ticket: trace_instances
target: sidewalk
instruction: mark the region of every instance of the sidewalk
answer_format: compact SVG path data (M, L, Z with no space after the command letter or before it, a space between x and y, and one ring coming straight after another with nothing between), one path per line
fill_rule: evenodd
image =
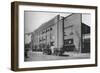
M82 53L70 52L66 52L63 54L68 55L72 57L82 57L89 58L90 57L90 53Z
M71 57L90 57L90 53L82 53L70 52L65 52L64 55L69 55ZM28 56L30 56L34 53L39 56L44 54L42 53L44 52L35 52L29 51L28 54Z
M73 59L89 59L90 58L90 54L88 53L80 53L70 52L66 52L62 55L61 56L51 55L45 55L41 52L35 52L29 51L28 54L28 58L25 58L25 61L43 61L56 60L66 60L70 59L68 60Z

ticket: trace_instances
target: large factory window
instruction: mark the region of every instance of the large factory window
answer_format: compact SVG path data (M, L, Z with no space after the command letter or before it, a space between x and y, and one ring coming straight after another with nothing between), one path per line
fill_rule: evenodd
M82 45L83 43L82 47L82 51L80 52L85 53L90 53L90 26L86 25L87 24L82 23L82 31L81 29L82 33Z

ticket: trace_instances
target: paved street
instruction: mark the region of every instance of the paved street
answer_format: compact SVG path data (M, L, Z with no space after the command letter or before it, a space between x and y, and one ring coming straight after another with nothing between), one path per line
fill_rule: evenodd
M90 58L90 54L88 53L81 54L69 52L65 52L64 55L60 56L50 55L45 55L41 52L35 52L29 51L28 54L28 58L25 58L25 61L44 61L57 60L61 60L74 59L83 59Z

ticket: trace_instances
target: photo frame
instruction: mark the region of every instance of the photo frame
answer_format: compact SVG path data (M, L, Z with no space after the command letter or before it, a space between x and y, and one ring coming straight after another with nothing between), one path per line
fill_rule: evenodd
M20 2L16 1L11 3L11 70L16 71L38 70L56 69L67 68L87 67L97 66L97 7L95 6L75 5L63 4L39 3L31 2Z

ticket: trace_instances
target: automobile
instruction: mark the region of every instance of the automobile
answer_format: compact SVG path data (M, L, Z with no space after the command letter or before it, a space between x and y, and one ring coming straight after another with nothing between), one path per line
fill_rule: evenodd
M64 48L54 48L54 55L59 56L63 55L64 51L65 53Z
M45 46L45 48L43 50L43 54L51 55L52 53L49 45Z
M52 55L54 55L58 56L63 55L64 51L65 52L64 48L56 48L53 46L49 47L51 46L47 46L47 48L46 46L44 50L43 48L43 54Z

